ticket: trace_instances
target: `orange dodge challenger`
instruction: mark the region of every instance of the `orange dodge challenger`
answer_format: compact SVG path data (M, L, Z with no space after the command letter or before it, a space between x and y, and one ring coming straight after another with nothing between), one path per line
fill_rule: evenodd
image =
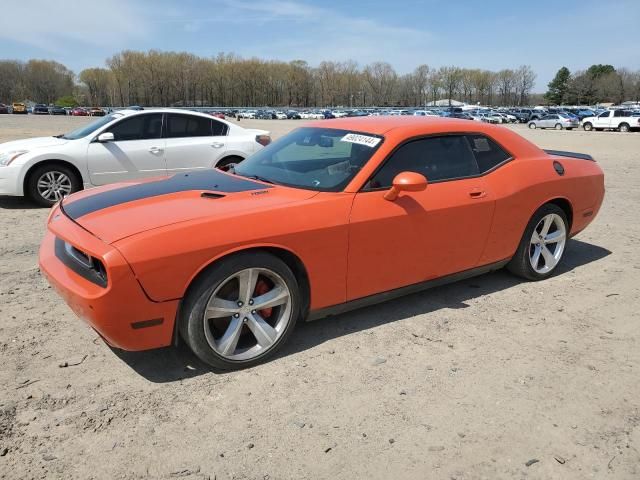
M561 260L569 238L584 229L596 217L604 197L604 174L589 155L543 150L506 128L463 120L400 116L333 119L312 123L295 130L227 171L210 170L106 186L70 195L52 209L40 253L41 270L77 315L89 323L111 346L126 350L142 350L168 346L181 337L199 358L220 370L251 366L271 356L288 339L298 319L314 319L504 267L530 281L550 277Z

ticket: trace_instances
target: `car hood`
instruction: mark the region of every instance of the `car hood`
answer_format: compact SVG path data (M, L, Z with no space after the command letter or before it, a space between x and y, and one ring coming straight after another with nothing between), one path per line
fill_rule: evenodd
M63 200L61 207L66 216L103 241L110 244L136 234L174 224L208 217L222 220L227 217L234 217L248 211L273 208L283 204L309 199L319 192L271 185L215 170L207 170L150 179L141 182L114 184L77 193Z
M12 141L0 144L0 152L20 150L29 150L54 147L66 144L68 140L57 138L52 136L50 137L40 137L29 139Z

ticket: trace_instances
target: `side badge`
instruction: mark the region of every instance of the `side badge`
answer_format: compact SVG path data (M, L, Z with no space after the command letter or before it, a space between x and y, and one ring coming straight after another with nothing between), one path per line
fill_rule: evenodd
M565 172L565 170L563 166L560 162L556 161L554 161L553 164L553 166L556 172L559 176L563 176Z

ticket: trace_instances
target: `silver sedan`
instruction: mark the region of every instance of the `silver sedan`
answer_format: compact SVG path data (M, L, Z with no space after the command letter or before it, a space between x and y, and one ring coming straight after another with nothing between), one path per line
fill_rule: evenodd
M567 115L565 114L559 113L557 114L548 114L539 119L533 120L528 123L529 128L533 129L540 128L553 128L557 130L578 128L580 123L578 118Z

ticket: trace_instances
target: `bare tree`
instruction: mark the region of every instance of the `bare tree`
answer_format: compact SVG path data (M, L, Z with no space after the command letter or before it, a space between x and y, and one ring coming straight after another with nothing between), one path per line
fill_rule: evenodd
M461 85L462 79L462 70L458 67L451 66L447 67L442 67L438 70L442 85L447 95L448 102L451 107L451 101L457 94Z
M398 78L397 74L391 65L385 62L376 62L365 67L364 76L372 94L373 102L376 105L383 106L393 102L391 101Z

